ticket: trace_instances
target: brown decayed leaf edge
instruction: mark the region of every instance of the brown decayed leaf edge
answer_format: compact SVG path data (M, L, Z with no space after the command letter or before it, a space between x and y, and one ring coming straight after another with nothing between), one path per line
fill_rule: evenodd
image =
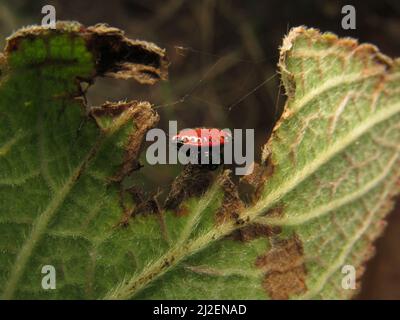
M116 116L130 108L132 112L132 119L135 125L135 129L130 136L128 142L125 147L124 159L119 170L110 180L118 182L135 170L139 169L140 165L138 159L143 145L146 132L155 126L159 120L159 116L151 107L150 103L146 102L131 101L129 102L107 102L99 107L92 107L89 114L96 119L96 117L107 115L112 116Z
M262 269L265 273L263 281L263 287L272 299L287 299L291 296L303 293L307 290L306 283L306 270L304 264L303 248L301 242L294 234L290 239L276 240L273 244L272 248L266 253L258 257L255 263L256 267Z
M189 164L184 167L182 171L175 179L172 184L171 189L164 204L164 208L168 210L176 210L177 215L184 215L188 211L183 207L180 205L187 199L191 197L197 196L201 196L209 187L214 179L214 175L211 171L204 167L197 165Z
M261 193L265 183L269 177L273 174L274 170L273 162L267 162L267 164L263 164L261 165L255 162L254 163L253 172L240 178L239 183L239 193L241 198L245 200L246 204L255 204L261 196Z
M281 228L277 226L270 226L263 224L255 223L250 224L239 229L234 231L229 237L235 240L244 242L248 242L255 239L264 237L265 238L269 238L277 235L281 232Z
M145 84L153 84L160 80L166 80L168 75L168 69L169 63L165 51L152 43L140 40L134 40L127 38L122 30L103 24L99 24L90 27L86 27L77 22L63 21L59 21L56 25L56 29L54 30L39 26L29 26L21 29L8 38L5 50L6 55L18 49L18 46L21 40L26 38L45 37L55 33L78 34L86 41L87 48L91 51L95 58L96 68L96 72L95 76L106 76L123 79L133 78L140 83Z
M6 62L6 58L4 54L0 53L0 66L1 68ZM0 67L0 76L2 75L2 70Z
M240 218L240 213L244 208L244 204L239 196L238 188L236 184L232 181L230 177L231 171L226 169L219 177L219 181L218 182L221 186L224 194L223 197L222 204L218 210L215 215L217 224L222 224L229 220L233 220L239 225L245 223Z

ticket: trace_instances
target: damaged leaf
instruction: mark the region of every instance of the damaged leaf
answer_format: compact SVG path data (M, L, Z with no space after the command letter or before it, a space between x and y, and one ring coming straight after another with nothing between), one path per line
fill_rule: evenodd
M150 43L125 39L121 31L100 25L88 29L77 23L58 23L56 31L33 27L23 29L9 38L1 68L0 109L0 189L1 198L0 231L0 284L2 298L97 298L109 289L110 284L133 272L133 256L129 253L135 249L122 240L115 244L112 239L125 236L128 230L117 231L114 227L124 214L124 207L120 203L122 185L119 181L137 169L139 153L145 132L156 125L158 117L148 102L126 102L106 103L99 107L85 108L79 80L90 82L98 75L131 77L141 82L150 83L166 77L167 60L164 51ZM44 290L41 285L43 265L53 265L57 272L57 290Z
M166 78L168 63L163 50L146 42L129 40L117 29L102 25L86 28L76 23L60 23L55 31L34 27L21 30L9 39L4 57L0 57L0 195L0 284L2 298L205 299L234 299L349 298L355 292L341 288L343 264L353 264L361 277L364 262L373 254L373 241L384 229L383 219L392 207L392 198L398 193L400 144L400 62L384 56L373 45L360 45L353 39L340 39L333 35L302 27L294 28L284 40L280 54L279 68L287 96L285 110L263 152L263 159L252 175L241 179L249 191L245 202L228 171L207 173L199 167L187 166L175 180L164 204L159 203L156 196L147 200L137 186L124 187L124 181L140 167L138 160L145 132L157 124L158 116L148 102L108 102L99 107L83 108L80 81L92 82L95 76L109 76L134 79L147 85ZM43 290L41 267L52 264L57 271L57 290Z
M321 34L316 30L299 27L292 30L284 40L281 50L279 65L284 86L288 97L282 117L277 124L265 150L264 163L274 166L274 173L266 182L261 200L246 215L258 222L282 227L282 233L295 235L302 248L306 273L305 284L308 289L292 296L296 298L349 298L358 290L345 290L341 285L344 275L341 271L344 265L354 265L358 280L362 276L364 263L374 252L373 241L382 231L385 225L384 218L393 207L393 197L399 193L400 119L400 60L393 60L379 52L377 48L369 44L358 44L355 40L347 38L341 39L330 33ZM278 209L282 213L278 216L271 214ZM275 293L271 286L270 295Z
M350 298L358 290L346 290L341 286L343 277L342 266L349 264L356 268L358 281L362 275L365 261L374 253L373 241L385 227L384 217L392 208L393 198L399 191L400 92L399 88L400 62L384 56L372 45L359 45L354 39L340 39L332 34L321 34L318 30L300 27L292 30L284 40L281 50L279 66L287 96L285 110L263 152L263 163L257 167L252 176L243 178L242 182L254 190L254 196L246 207L221 223L219 218L211 227L209 212L201 203L210 197L210 191L186 210L185 219L193 231L181 245L163 255L172 271L158 273L159 267L149 268L150 272L136 276L112 293L112 297L135 296L141 298L186 298L309 299ZM218 213L228 207L224 199L236 200L234 189L220 199L219 209L211 216L218 219ZM199 212L199 206L204 211L193 224L189 212ZM222 190L226 191L226 183L221 183ZM151 283L155 279L146 290L144 283Z

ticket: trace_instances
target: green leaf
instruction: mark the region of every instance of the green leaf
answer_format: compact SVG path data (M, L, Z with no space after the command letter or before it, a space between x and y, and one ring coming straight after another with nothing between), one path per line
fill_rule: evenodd
M284 40L281 50L279 67L288 99L284 111L263 151L263 162L256 166L253 174L242 179L241 184L250 186L254 192L253 202L245 204L228 171L211 173L194 166L187 166L172 184L165 206L160 206L155 198L143 200L139 190L133 183L144 133L156 124L158 117L147 102L107 103L100 107L83 108L80 81L91 81L97 75L130 78L149 84L165 78L167 62L163 51L152 44L126 39L119 30L104 26L85 28L78 24L60 23L55 32L37 27L21 30L8 40L5 56L1 58L0 108L0 284L3 298L27 298L196 299L200 298L223 299L350 298L355 291L342 289L342 265L353 264L361 277L364 262L373 252L372 243L385 226L383 219L391 209L393 196L398 193L400 138L400 62L384 56L374 47L302 27L293 29ZM53 265L57 272L57 290L44 290L41 285L43 265Z

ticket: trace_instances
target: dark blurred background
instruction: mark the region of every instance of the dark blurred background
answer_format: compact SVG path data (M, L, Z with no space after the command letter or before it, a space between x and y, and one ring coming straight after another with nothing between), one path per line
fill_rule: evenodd
M41 9L44 4L55 5L58 20L75 20L87 25L103 22L125 30L127 36L154 42L167 50L171 62L169 81L150 87L141 86L133 82L111 79L98 79L88 94L89 103L96 105L108 100L131 99L147 100L156 105L161 116L160 128L166 128L169 120L178 120L179 128L199 126L238 128L254 128L256 133L256 151L264 144L284 102L284 97L278 93L279 79L277 75L256 90L253 89L275 74L279 47L283 37L291 27L302 25L319 28L323 31L331 31L341 36L350 36L377 45L383 53L393 57L400 56L400 0L338 1L321 1L311 0L295 1L273 0L268 1L218 0L164 0L160 1L146 0L93 1L71 0L56 1L22 0L0 0L0 45L4 46L4 38L23 25L40 24L42 18ZM377 242L377 255L368 263L361 293L357 298L366 299L400 299L400 255L398 247L400 238L400 206L388 218L389 224L385 233ZM146 166L140 173L139 182L151 192L154 185L170 184L180 168L174 165L168 171L163 167L152 167L150 171ZM356 7L356 30L342 30L341 25L341 7L350 3ZM187 96L182 103L176 103L180 98Z

